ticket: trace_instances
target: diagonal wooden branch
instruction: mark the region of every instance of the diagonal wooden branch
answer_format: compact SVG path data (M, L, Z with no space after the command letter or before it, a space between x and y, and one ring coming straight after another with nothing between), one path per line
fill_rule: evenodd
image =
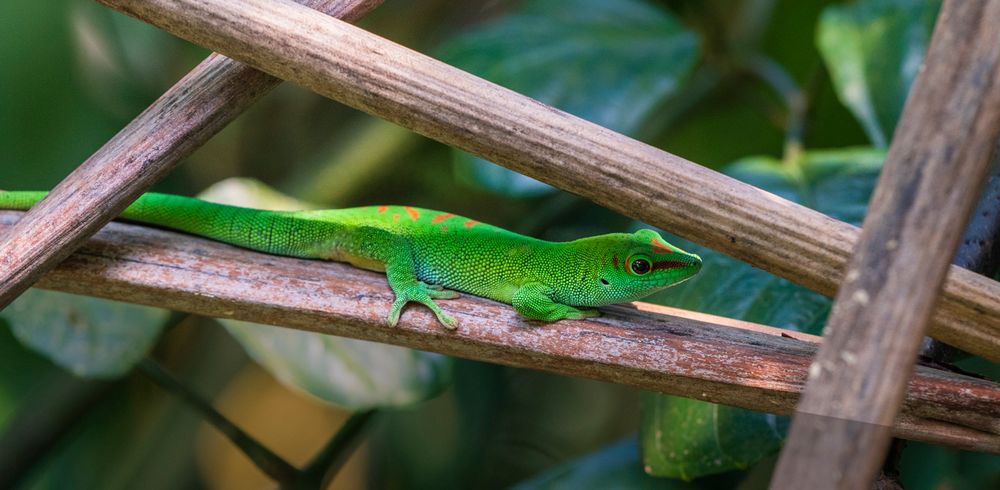
M955 263L972 270L991 277L1000 271L1000 141L998 141L993 154L990 173L986 179L983 192L966 230L961 244L955 258Z
M891 436L892 424L899 412L921 343L951 261L990 167L992 150L1000 134L1000 29L1000 2L985 0L947 0L942 7L924 66L911 91L870 206L860 240L826 326L824 341L810 370L810 381L797 409L771 488L780 489L866 488L872 484L884 460Z
M65 179L6 236L0 235L0 310L71 252L80 243L116 216L129 204L200 146L282 81L224 56L213 53L115 136ZM357 20L383 0L303 0L302 4L349 21Z
M492 362L614 382L777 414L791 414L816 348L816 337L744 322L644 304L606 309L606 316L592 321L563 321L553 324L526 322L507 305L469 296L446 302L444 307L462 323L455 334L442 328L427 309L412 306L405 311L399 327L387 327L384 320L393 296L383 276L344 265L265 255L177 233L113 222L39 282L42 287L139 303L212 316L240 319L399 345ZM905 410L897 420L895 433L900 437L938 443L973 450L1000 453L1000 384L922 367L910 383ZM21 213L0 211L0 232L8 230Z
M857 228L601 127L582 120L358 29L283 0L98 0L107 5L151 23L181 37L239 59L279 77L300 83L316 92L476 154L646 222L675 232L827 295L833 295L859 233ZM1000 283L953 266L931 335L994 361L1000 361Z
M1000 270L1000 142L999 140L993 154L990 172L986 180L976 208L965 231L954 260L954 264L987 277L995 277ZM953 347L935 339L925 337L920 349L920 356L933 362L950 363L960 351Z

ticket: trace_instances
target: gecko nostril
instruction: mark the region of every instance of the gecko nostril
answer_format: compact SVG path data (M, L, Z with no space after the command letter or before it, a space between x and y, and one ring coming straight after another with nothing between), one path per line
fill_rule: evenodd
M600 282L604 285L606 286L610 284L609 283L606 279L602 278L600 278Z

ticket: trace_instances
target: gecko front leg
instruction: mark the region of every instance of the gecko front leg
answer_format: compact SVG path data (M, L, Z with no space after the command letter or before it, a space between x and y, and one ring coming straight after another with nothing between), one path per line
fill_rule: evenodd
M394 292L396 297L390 309L388 320L389 326L395 326L398 322L402 310L406 303L413 301L427 306L436 316L439 321L447 328L453 330L457 329L458 323L453 317L445 313L436 303L433 299L453 299L459 296L457 292L445 289L439 286L425 283L417 279L415 267L408 246L402 245L403 249L396 247L396 253L386 261L386 273L390 287Z
M457 328L457 321L445 312L435 303L434 299L452 299L460 296L457 292L445 289L440 286L425 283L418 279L410 245L407 240L388 231L374 227L360 227L351 234L351 240L340 243L341 252L330 254L336 260L346 261L358 267L385 272L389 285L395 296L387 318L389 326L396 326L405 305L411 301L423 304L432 310L440 322L447 328L453 330Z
M551 322L563 319L580 319L599 316L601 314L596 310L586 310L555 302L551 297L553 289L546 285L536 282L531 282L520 287L513 296L511 303L517 312L530 319Z

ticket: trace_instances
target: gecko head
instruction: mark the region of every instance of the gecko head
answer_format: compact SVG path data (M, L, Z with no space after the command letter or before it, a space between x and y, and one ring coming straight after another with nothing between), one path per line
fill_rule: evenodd
M668 243L656 231L643 229L631 234L611 234L592 238L600 241L600 253L601 266L596 268L598 272L593 284L586 285L595 299L594 304L581 306L596 306L636 300L689 279L701 269L702 262L699 256L682 250Z

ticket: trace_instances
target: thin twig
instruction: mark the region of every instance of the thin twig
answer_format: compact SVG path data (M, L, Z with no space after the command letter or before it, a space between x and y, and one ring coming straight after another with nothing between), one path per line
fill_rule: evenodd
M159 386L198 412L204 419L218 430L246 455L259 469L277 482L295 481L299 474L299 470L271 451L216 410L206 399L176 378L157 362L148 357L137 365L139 370Z
M793 162L797 160L803 149L803 138L806 115L808 111L808 99L805 93L783 67L772 59L762 55L751 56L745 63L750 72L762 80L780 96L784 103L787 111L784 123L785 129L785 140L783 162Z
M302 471L297 488L328 488L330 483L348 460L350 456L360 443L361 438L376 412L372 410L366 410L352 414L327 444Z
M86 420L86 414L105 399L121 385L120 381L82 380L60 371L52 376L52 381L44 383L41 393L23 401L17 413L0 435L0 489L12 488L30 472L76 429L81 421ZM181 312L171 312L161 325L164 333L182 323L191 315Z

